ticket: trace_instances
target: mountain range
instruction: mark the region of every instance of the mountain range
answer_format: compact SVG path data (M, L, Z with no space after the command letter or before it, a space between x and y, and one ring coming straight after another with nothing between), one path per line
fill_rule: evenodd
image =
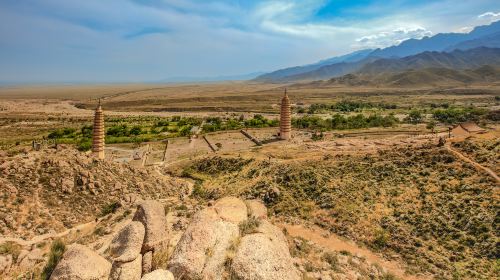
M459 70L477 68L486 64L499 65L499 58L500 38L500 20L489 25L479 26L468 33L442 33L420 39L411 39L404 41L398 45L376 50L369 49L357 51L349 54L324 60L313 64L282 69L258 76L254 81L263 82L288 82L301 81L324 80L355 73L365 75L384 72L396 72L407 71L411 69L438 68L443 68Z
M478 68L458 70L454 69L434 67L429 68L413 69L405 70L397 73L391 72L387 72L376 74L365 74L359 73L351 74L347 74L343 76L330 79L303 83L298 83L291 86L293 88L325 87L334 86L373 86L377 87L384 86L391 87L395 86L399 87L442 86L463 86L478 83L499 83L500 79L500 68L496 66L485 65Z

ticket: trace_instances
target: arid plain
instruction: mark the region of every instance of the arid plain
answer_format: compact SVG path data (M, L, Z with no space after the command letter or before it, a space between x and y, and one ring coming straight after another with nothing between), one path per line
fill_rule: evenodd
M282 229L286 236L294 264L306 279L452 279L457 275L469 279L492 279L498 272L497 256L499 191L498 168L500 154L498 117L500 85L488 85L421 87L379 87L319 86L312 84L274 84L239 82L222 83L135 85L4 87L0 89L1 183L5 189L0 216L2 253L18 258L4 276L37 275L47 267L47 258L53 253L49 241L60 240L67 244L78 242L105 254L112 237L129 219L138 197L159 199L165 207L172 243L178 241L193 214L200 208L226 196L263 200L271 221ZM104 110L106 133L106 160L98 164L89 159L88 134L99 99ZM292 105L292 140L277 140L280 102L286 87ZM154 258L153 268L165 267L174 253L172 244ZM261 143L257 145L239 131L244 130ZM33 142L43 144L36 151Z

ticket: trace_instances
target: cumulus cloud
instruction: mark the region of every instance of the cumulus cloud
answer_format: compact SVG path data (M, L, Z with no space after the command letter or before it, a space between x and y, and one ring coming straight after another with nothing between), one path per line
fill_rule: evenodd
M486 20L490 22L494 22L495 21L500 20L500 12L497 13L489 11L479 15L478 18L479 19Z
M417 26L408 28L404 27L398 28L391 31L383 31L376 34L364 36L360 38L356 39L356 43L355 46L357 47L380 48L398 44L406 40L411 39L420 39L426 36L432 36L433 32L422 27Z

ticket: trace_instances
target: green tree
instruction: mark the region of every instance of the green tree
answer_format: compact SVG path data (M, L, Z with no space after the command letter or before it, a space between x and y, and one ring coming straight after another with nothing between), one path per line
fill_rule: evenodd
M421 112L417 110L411 110L409 114L406 119L406 121L410 123L415 124L421 123L423 118Z

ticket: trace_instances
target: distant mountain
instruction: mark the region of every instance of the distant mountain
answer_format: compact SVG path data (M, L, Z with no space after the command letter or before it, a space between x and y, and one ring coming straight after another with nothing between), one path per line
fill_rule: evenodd
M357 71L365 65L370 62L376 61L379 58L371 57L366 58L355 62L342 62L329 65L323 66L313 71L308 72L295 75L291 75L280 79L276 79L273 81L285 82L301 80L312 80L327 79L340 76Z
M452 51L456 49L463 50L480 47L500 48L500 20L489 25L476 27L469 33L441 33L431 37L425 37L421 39L409 39L396 46L373 50L363 50L343 56L325 60L319 62L314 64L283 69L259 76L254 80L264 82L274 82L323 79L340 76L357 71L363 66L362 63L370 63L377 59L382 58L391 59L412 56L420 53L429 52L435 52Z
M446 51L452 51L456 49L466 50L483 46L483 47L496 48L500 48L500 30L499 32L492 34L487 35L474 39L461 42L457 44L451 46L446 49Z
M485 65L475 69L467 69L459 70L444 68L424 68L416 70L412 69L396 73L382 73L375 75L370 75L358 73L354 74L349 74L323 81L317 81L292 85L292 88L326 87L337 86L360 86L393 87L415 87L438 86L459 86L483 83L500 83L500 68L495 66Z
M492 35L500 32L500 20L489 25L476 27L469 33L440 33L431 37L425 37L421 39L411 39L404 41L398 45L382 49L378 49L369 54L372 56L388 58L395 57L403 57L412 55L427 51L444 51L457 44L467 41L474 40ZM482 45L477 45L473 47L484 46Z
M375 75L376 74L391 72L399 72L412 69L435 68L464 69L476 68L487 64L494 65L500 65L500 48L492 48L481 47L464 51L462 50L456 50L450 53L442 52L428 51L414 55L401 58L385 59L379 59L369 63L367 63L356 72L363 74Z
M255 78L264 73L265 72L255 72L253 73L244 74L238 75L219 76L205 77L195 77L191 76L181 77L171 77L157 81L152 81L155 83L173 83L196 82L206 82L229 81L237 81L250 80Z
M323 66L328 65L345 62L356 62L363 59L369 55L374 49L366 49L364 50L356 51L348 54L319 61L319 62L303 66L299 66L287 68L279 70L259 76L254 80L263 82L270 81L288 80L287 76L288 77L317 70Z

